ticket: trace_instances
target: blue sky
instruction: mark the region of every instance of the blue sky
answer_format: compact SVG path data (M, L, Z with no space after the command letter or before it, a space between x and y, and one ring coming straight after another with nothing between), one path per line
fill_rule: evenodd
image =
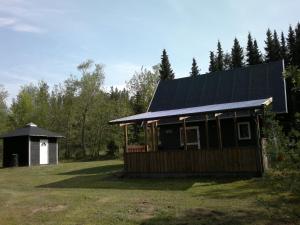
M106 88L112 85L122 87L135 71L143 66L148 68L160 62L161 53L163 48L167 49L172 67L177 77L187 76L191 68L192 57L196 58L203 74L208 70L209 51L215 49L217 40L221 40L224 50L230 50L234 37L238 38L245 47L248 30L258 40L259 46L263 50L266 28L270 28L286 32L289 24L295 25L300 19L299 15L300 1L296 0L281 1L277 0L254 0L250 1L230 0L225 1L215 0L206 1L194 0L109 0L105 1L97 0L50 0L0 0L0 82L9 92L8 103L17 94L21 85L44 80L51 86L64 81L71 74L77 74L76 67L83 60L92 59L97 63L101 63L105 65L106 78L105 83Z

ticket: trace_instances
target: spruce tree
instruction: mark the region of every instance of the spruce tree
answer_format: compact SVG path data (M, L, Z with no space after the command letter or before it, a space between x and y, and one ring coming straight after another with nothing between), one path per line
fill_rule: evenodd
M200 71L197 65L197 63L195 59L196 58L193 58L192 62L193 60L190 74L191 77L195 77L199 75L200 75Z
M234 40L234 43L231 52L231 67L234 68L238 68L243 66L244 65L243 58L244 60L243 50L239 43L239 42L236 37Z
M253 45L253 65L257 64L261 64L263 62L262 55L258 47L257 41L254 38Z
M296 66L300 67L300 23L298 23L295 30L295 54L294 52L295 56L295 62L294 62Z
M290 26L289 25L289 30L287 39L288 55L288 62L293 65L295 64L296 46L295 48L296 42L295 33L292 27Z
M274 45L273 36L270 29L268 29L266 33L267 38L266 38L265 43L266 47L265 45L265 61L268 62L274 61Z
M218 41L217 46L217 50L216 65L218 71L220 71L224 70L224 56L222 48L220 41Z
M252 65L256 64L254 62L254 50L253 41L250 31L248 34L248 38L246 52L246 57L247 65Z
M273 37L273 43L274 53L274 57L272 61L274 61L282 59L280 53L281 48L278 36L276 30L274 30Z
M173 70L171 69L171 65L169 61L167 53L165 49L163 49L163 52L161 58L160 71L159 69L160 76L160 80L170 80L174 79L175 76Z
M289 64L287 54L288 50L287 49L285 37L283 32L281 32L281 36L280 49L280 56L283 60L284 59L286 65L288 65Z
M231 55L230 53L229 55L228 51L226 54L225 52L224 59L224 70L228 70L232 68Z
M210 51L210 61L209 68L209 72L213 72L217 71L216 58L214 52Z

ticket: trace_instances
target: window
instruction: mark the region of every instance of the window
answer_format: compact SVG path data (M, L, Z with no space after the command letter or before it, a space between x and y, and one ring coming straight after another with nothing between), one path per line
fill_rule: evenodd
M198 126L195 126L191 127L186 127L187 142L187 146L190 146L192 148L200 149L200 141L199 128ZM184 131L182 127L180 129L180 140L181 146L184 146Z
M238 134L239 140L249 140L251 139L251 135L250 124L249 122L239 122L238 125Z

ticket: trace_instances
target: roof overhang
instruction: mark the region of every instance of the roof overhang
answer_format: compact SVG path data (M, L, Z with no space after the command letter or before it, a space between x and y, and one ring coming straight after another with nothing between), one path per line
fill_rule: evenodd
M180 117L192 116L195 115L213 113L220 113L224 112L237 111L247 109L260 109L266 106L271 104L273 100L271 96L270 98L261 99L246 101L234 102L218 104L209 105L194 107L185 108L168 110L151 112L147 112L130 116L109 121L110 124L120 124L138 122L142 122L152 120L157 120L165 118Z

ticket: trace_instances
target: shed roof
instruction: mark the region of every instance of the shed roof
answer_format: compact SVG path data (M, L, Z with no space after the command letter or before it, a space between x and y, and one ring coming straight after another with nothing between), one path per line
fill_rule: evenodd
M201 106L169 110L165 110L153 112L148 112L122 118L110 121L111 124L118 123L126 123L142 121L147 120L153 120L157 119L168 118L178 116L188 116L195 115L203 113L213 113L229 111L233 111L247 109L257 109L261 108L265 105L268 105L272 100L272 98L265 98L267 99L262 99L247 101L235 102L218 104Z
M148 111L152 112L177 109L219 104L223 103L242 102L273 97L273 102L272 107L274 112L279 113L283 113L287 112L285 82L283 78L283 72L284 68L283 61L278 61L269 63L250 66L230 70L211 73L194 77L188 77L171 80L160 81Z
M42 128L37 127L35 124L31 123L30 123L25 126L26 127L16 129L16 130L0 135L0 138L4 138L22 136L32 136L49 137L61 138L64 137L60 134L49 131Z

